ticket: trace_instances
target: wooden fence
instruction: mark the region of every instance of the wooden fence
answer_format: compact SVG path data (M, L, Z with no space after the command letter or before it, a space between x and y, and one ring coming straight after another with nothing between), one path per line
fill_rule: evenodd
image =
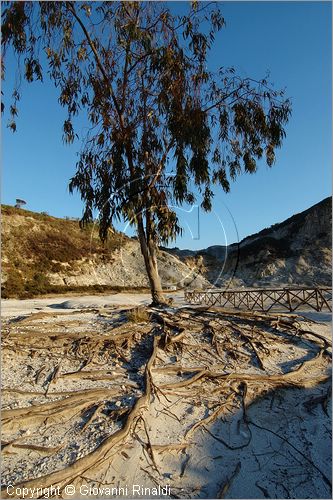
M255 289L242 289L228 290L219 289L203 291L197 290L189 291L185 291L185 300L192 304L204 304L212 306L219 306L223 307L228 305L237 308L245 308L249 310L259 310L267 312L274 307L279 307L292 312L303 306L307 306L317 311L327 310L332 311L332 290L328 287L309 288L305 287L297 288Z

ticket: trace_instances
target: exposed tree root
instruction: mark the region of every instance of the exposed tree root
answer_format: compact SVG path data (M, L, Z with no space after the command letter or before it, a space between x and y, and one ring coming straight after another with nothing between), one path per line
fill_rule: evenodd
M259 354L258 350L255 345L251 338L244 333L240 331L238 331L239 334L241 338L245 340L251 347L255 355L259 366L261 370L265 370L263 362Z
M308 383L317 383L328 379L328 375L322 374L315 378L312 376L308 379L302 377L310 367L317 362L322 355L323 351L318 352L312 359L302 362L299 367L292 371L276 375L269 375L265 376L243 373L231 373L223 374L207 369L203 369L190 378L186 380L179 382L163 384L159 386L164 390L176 389L186 387L198 381L203 378L213 378L223 380L232 380L261 382L265 382L274 385L290 385L307 386Z
M65 378L77 379L81 379L102 380L114 380L117 378L121 378L125 374L121 373L117 373L110 370L109 371L99 370L97 371L80 371L74 372L64 373L60 375L60 378L67 379Z
M227 398L225 402L220 405L219 406L216 410L212 412L212 414L194 424L185 434L185 438L189 436L191 434L198 428L205 425L210 423L217 419L222 413L226 413L229 409L230 412L230 402L234 399L234 395L232 392Z
M159 453L173 451L181 451L185 449L189 446L190 446L190 443L178 443L174 444L167 444L161 445L153 444L151 445L152 449L158 452Z
M232 474L222 486L217 495L217 498L221 499L222 497L223 499L230 488L235 478L238 474L241 468L241 464L239 461L233 473Z
M127 436L136 420L140 417L142 412L148 406L152 390L151 379L151 368L154 362L160 337L155 337L154 342L153 351L145 369L145 392L136 402L133 408L129 414L123 427L112 435L103 441L101 445L95 450L84 457L78 460L66 468L38 478L22 482L16 486L33 489L34 488L44 488L57 485L61 486L69 479L79 476L92 467L98 462L106 458L111 450ZM2 498L10 498L6 488L1 489Z
M225 440L220 437L219 437L214 434L205 426L203 426L204 430L212 437L216 440L224 445L228 449L233 451L242 449L247 447L250 443L252 438L252 434L250 433L249 432L249 437L247 441L243 444L241 445L235 446L228 444Z
M160 473L165 453L175 452L173 456L182 460L180 477L189 471L188 463L192 456L186 449L194 444L187 439L201 428L230 451L239 450L249 445L252 436L250 426L259 424L248 420L246 410L263 392L281 387L311 387L328 379L325 369L329 362L329 343L325 337L303 329L297 315L225 311L206 307L174 309L174 311L149 309L150 323L135 325L118 319L115 325L103 323L102 331L86 331L82 322L76 320L71 324L65 320L47 325L40 320L57 317L59 313L33 315L13 323L15 332L4 338L5 346L28 360L43 353L56 353L53 362L42 361L26 369L37 391L25 391L20 387L7 387L3 391L11 402L16 394L31 401L31 406L2 411L3 431L9 434L3 444L4 453L15 453L21 449L32 452L51 455L60 451L60 447L25 443L25 437L11 434L23 429L43 426L43 430L68 422L83 441L96 428L109 429L109 422L117 420L118 430L105 438L107 431L99 435L103 439L90 454L85 448L86 455L60 470L18 483L16 487L41 488L78 484L87 478L98 483L101 469L106 479L112 468L114 457L120 458L121 449L136 438L142 446L149 468L143 469L153 482ZM165 414L164 423L174 418L175 427L182 429L176 443L154 444L147 410L154 394L159 399L155 417ZM237 445L225 438L221 430L216 432L208 427L219 418L232 418L242 409L241 423L247 426L246 442ZM81 387L94 381L104 381L105 388L74 391L59 391L66 384L70 384L76 379ZM239 463L233 472L219 488L218 497L223 499L241 468ZM329 397L328 393L304 402L304 408L310 411L313 405L321 404L325 409ZM298 358L292 359L286 345L300 346ZM188 407L197 408L200 416L186 421ZM69 326L80 327L81 331L59 331ZM176 395L182 399L177 411L172 406L177 404ZM10 498L5 487L2 491L2 498ZM280 360L279 353L288 352L288 357ZM138 398L134 404L129 399L134 393ZM131 388L130 394L126 394L126 386ZM112 397L122 395L119 401ZM262 427L267 432L275 432Z
M2 453L13 453L12 449L15 448L26 449L30 451L35 451L48 454L51 454L59 452L62 448L63 447L62 445L55 447L48 447L40 446L32 444L27 444L17 443L17 440L15 440L11 442L2 442L1 445L1 449Z
M64 414L77 413L90 406L92 401L96 401L96 399L105 399L117 392L113 389L92 390L89 394L88 391L70 396L64 399L48 403L10 410L3 410L1 416L3 432L11 432L31 425L35 426L44 421L49 420L53 422L63 419Z
M111 395L113 393L118 395L119 391L112 389L89 389L73 391L57 391L49 393L46 396L45 392L35 391L27 391L16 388L4 388L0 390L3 393L17 393L25 396L29 398L35 396L42 396L50 398L64 396L88 396L93 395L104 394L109 390Z

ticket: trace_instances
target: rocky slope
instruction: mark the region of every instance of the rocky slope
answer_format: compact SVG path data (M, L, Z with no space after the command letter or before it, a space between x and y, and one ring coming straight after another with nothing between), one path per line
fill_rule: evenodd
M332 203L331 198L327 198L310 208L285 220L244 239L238 244L233 244L228 247L220 246L213 246L197 252L191 252L175 249L169 250L184 261L196 262L210 282L220 286L224 286L230 283L234 286L240 285L244 286L273 286L281 284L315 285L315 284L331 286L332 272Z
M110 232L107 244L103 245L99 239L97 228L93 225L81 231L78 221L60 219L49 216L7 206L2 206L2 297L18 296L28 297L36 294L67 291L89 291L93 290L147 288L148 284L144 263L137 240L129 238L121 233ZM174 256L160 250L158 261L163 285L166 289L176 286L187 286L200 287L209 285L205 278L197 275L196 270L191 268Z
M26 297L44 293L71 291L102 291L106 289L138 289L149 287L138 241L127 237L121 233L111 232L106 246L101 244L95 225L81 230L77 221L60 219L3 205L2 210L2 289L3 297L17 296ZM305 211L246 238L239 243L228 247L214 246L198 251L171 249L161 249L159 255L159 268L164 288L189 286L198 288L216 286L271 286L291 284L308 285L331 285L332 200L327 198Z

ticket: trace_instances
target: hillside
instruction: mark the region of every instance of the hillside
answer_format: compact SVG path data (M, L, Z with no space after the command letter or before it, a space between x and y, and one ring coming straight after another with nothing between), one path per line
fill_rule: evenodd
M93 225L81 230L77 220L66 220L7 206L2 206L2 297L27 297L47 293L62 293L68 291L84 292L148 288L148 282L138 241L118 232L111 231L106 245L99 240L97 227ZM305 285L331 285L332 204L329 197L307 210L244 239L239 243L228 247L214 246L198 251L161 248L159 255L159 268L164 288L189 286L193 287L226 286L268 286L292 284Z
M186 250L173 249L169 250L172 254L176 255L185 262L198 262L201 269L205 269L204 274L210 282L219 286L224 286L230 283L235 286L259 286L295 284L302 285L331 285L332 273L331 269L332 261L332 203L331 198L327 198L306 210L244 239L238 244L234 244L227 247L215 245L195 252Z
M79 291L86 292L123 289L140 289L149 287L145 271L144 263L137 240L129 238L121 233L110 231L107 243L103 245L98 236L98 228L93 225L81 230L78 221L61 219L8 206L2 206L2 297L28 297L45 293L62 293L68 291ZM162 251L159 255L159 265L163 286L167 288L174 285L199 287L207 284L206 280L193 271L176 257Z

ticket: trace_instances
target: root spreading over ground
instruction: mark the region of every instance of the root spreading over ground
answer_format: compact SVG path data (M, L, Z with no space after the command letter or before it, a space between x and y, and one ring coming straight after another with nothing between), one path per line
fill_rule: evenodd
M110 497L110 488L114 488L112 495L122 497L120 487L128 487L127 497L133 497L132 484L141 485L148 488L170 486L169 498L331 498L330 399L331 395L329 369L331 358L330 343L318 325L292 315L230 312L200 307L169 308L162 310L146 307L142 315L111 307L67 313L38 313L4 323L2 355L3 402L2 421L3 485L1 498L9 498L8 485L33 489L59 486L59 498L66 498L66 485L74 485L79 499L82 485L98 488L99 497Z

